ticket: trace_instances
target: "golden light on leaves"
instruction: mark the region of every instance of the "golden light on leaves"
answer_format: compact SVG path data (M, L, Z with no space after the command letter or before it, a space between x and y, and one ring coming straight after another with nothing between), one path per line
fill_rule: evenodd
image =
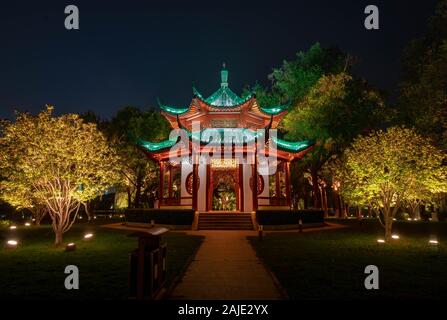
M24 113L18 114L15 122L3 122L3 135L0 139L1 156L0 161L0 168L5 178L0 184L0 197L15 206L31 207L36 204L44 205L49 213L53 221L53 228L56 234L56 244L60 244L62 240L62 234L70 228L73 222L81 203L97 197L113 185L120 178L117 169L118 157L108 143L105 137L97 128L95 124L84 122L78 115L72 114L53 116L53 106L48 107L36 116Z

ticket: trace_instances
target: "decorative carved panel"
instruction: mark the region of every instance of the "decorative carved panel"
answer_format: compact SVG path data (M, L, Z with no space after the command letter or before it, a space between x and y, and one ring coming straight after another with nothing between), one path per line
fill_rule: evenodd
M193 179L194 177L192 172L190 173L189 173L185 181L186 192L187 191L191 196L193 193ZM198 190L200 186L200 179L198 175L197 178L197 186Z
M213 178L212 176L213 185L213 189L219 185L221 183L229 184L233 186L235 186L239 184L239 174L238 170L213 170L212 172Z
M262 193L264 189L264 180L261 175L257 175L257 195L263 194ZM250 180L250 187L253 192L253 177L251 177Z

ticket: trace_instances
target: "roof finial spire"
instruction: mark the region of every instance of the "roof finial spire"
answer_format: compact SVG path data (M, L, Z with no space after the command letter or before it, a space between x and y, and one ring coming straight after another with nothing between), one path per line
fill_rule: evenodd
M228 87L228 71L226 69L226 65L224 61L223 64L223 69L221 71L221 87Z

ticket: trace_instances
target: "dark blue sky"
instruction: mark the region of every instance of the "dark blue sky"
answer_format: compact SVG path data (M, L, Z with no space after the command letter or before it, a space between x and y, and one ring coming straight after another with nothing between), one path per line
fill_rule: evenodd
M90 109L108 119L120 108L126 105L133 105L145 108L156 105L157 96L166 104L188 105L192 97L192 82L206 96L219 86L219 71L223 61L228 65L230 85L238 94L244 85L257 82L267 83L267 75L285 59L292 59L297 51L306 50L312 43L319 42L324 46L336 45L359 58L355 73L391 93L395 91L399 75L399 58L408 41L424 32L428 17L434 12L435 0L425 0L413 5L410 1L396 0L284 1L257 2L245 1L209 1L205 2L185 1L88 1L18 1L14 5L3 0L0 6L0 118L11 118L14 109L36 112L46 103L55 105L57 112L82 112ZM376 4L380 10L380 31L368 31L363 27L364 7L369 4ZM78 5L80 12L80 31L67 31L64 27L64 7L70 4Z

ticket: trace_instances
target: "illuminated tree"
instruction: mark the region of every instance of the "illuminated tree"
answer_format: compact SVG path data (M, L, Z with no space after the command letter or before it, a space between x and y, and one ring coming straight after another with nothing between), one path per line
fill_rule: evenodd
M422 135L430 137L437 147L447 151L447 53L447 0L438 0L434 14L430 19L425 33L411 41L404 52L402 64L403 77L400 86L400 95L398 101L398 122L414 127ZM435 202L440 213L447 214L447 194L443 193Z
M128 200L128 206L136 208L141 207L145 196L148 197L153 196L158 186L158 168L152 161L148 161L147 157L136 146L138 138L150 141L157 141L166 139L169 135L170 129L168 122L159 112L151 110L144 112L134 107L125 107L119 111L112 120L108 129L108 133L113 147L120 156L120 172L122 176L120 186L126 191Z
M384 106L380 96L376 91L368 87L364 82L355 79L351 76L343 72L338 74L323 75L304 98L292 108L279 125L287 132L286 137L292 140L307 139L313 139L316 143L313 149L302 159L302 165L309 173L314 196L314 207L321 207L320 186L322 167L331 157L338 154L351 143L358 134L369 131L384 119Z
M269 78L272 82L271 88L266 89L257 84L252 88L261 105L269 105L290 102L289 112L281 122L279 128L286 138L292 140L313 139L316 143L314 147L301 161L294 164L293 172L299 172L300 176L295 174L292 182L295 191L303 188L297 181L303 181L303 173L307 178L312 188L313 198L313 207L322 208L327 201L322 199L325 189L325 182L322 178L321 169L328 159L336 154L340 154L352 141L358 134L367 132L386 120L385 109L380 95L363 80L354 77L349 73L355 59L336 48L323 48L318 43L310 47L308 51L297 53L296 59L292 61L284 61L281 67L274 69Z
M55 233L55 245L61 244L63 233L69 230L76 218L81 203L96 197L104 192L118 180L118 158L114 152L109 146L105 137L97 128L95 124L86 123L75 114L68 114L57 117L52 115L53 108L49 106L45 110L36 116L24 113L18 114L15 122L4 122L0 139L0 148L1 152L0 165L1 174L4 180L0 182L2 197L6 200L12 202L8 189L25 190L39 203L44 203L52 221L52 226Z
M342 158L333 165L334 176L340 183L341 193L343 197L353 204L370 206L379 212L379 220L385 229L385 239L389 240L391 235L393 219L398 209L410 201L430 201L433 195L447 190L447 171L443 163L446 159L446 155L432 145L430 141L415 132L415 130L398 127L392 127L385 132L381 131L375 132L367 136L360 136L353 142L352 146L345 151Z
M403 78L400 85L401 89L398 106L400 107L398 120L417 129L420 134L430 137L436 145L444 150L447 150L447 76L447 0L439 0L434 14L430 19L426 33L410 42L403 55Z
M40 225L41 221L46 216L47 210L45 204L41 202L33 196L33 193L28 189L24 185L9 181L5 180L0 183L0 198L4 201L8 203L15 208L19 210L24 209L28 210L32 215L35 220L35 225Z

